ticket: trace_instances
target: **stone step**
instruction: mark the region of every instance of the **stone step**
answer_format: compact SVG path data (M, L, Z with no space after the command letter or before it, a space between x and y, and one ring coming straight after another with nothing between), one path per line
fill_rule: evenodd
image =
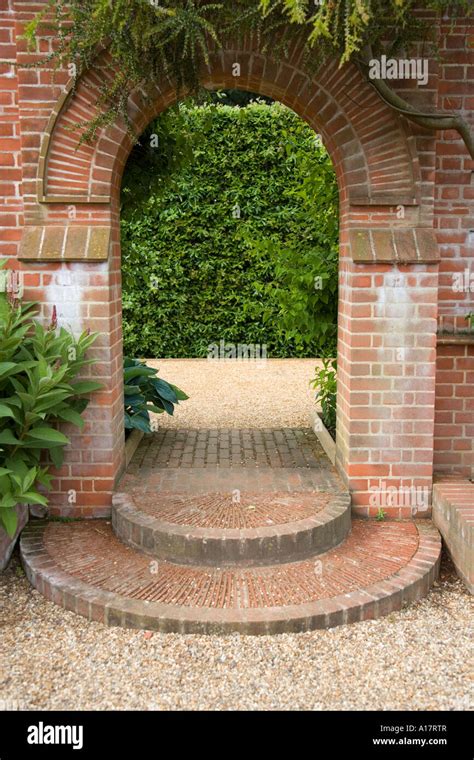
M430 521L377 522L354 519L350 534L343 544L311 559L262 567L244 568L195 567L153 559L121 543L113 532L111 523L104 521L30 523L22 534L21 551L25 570L32 585L53 602L88 618L105 624L167 632L222 634L226 633L269 634L323 628L381 616L424 596L437 576L441 546L439 534Z
M138 550L155 557L185 564L220 565L258 565L297 560L321 553L341 543L350 532L351 524L350 494L346 493L330 493L324 490L305 493L247 493L237 492L196 494L165 493L136 488L114 495L112 518L113 529L121 541Z

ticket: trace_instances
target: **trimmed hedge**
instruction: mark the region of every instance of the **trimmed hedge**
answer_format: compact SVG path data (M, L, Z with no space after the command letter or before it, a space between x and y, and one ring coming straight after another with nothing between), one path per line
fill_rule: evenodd
M162 357L207 356L209 344L224 342L267 345L268 356L312 356L333 351L336 332L338 245L337 185L330 159L312 129L282 104L255 102L243 108L210 104L202 106L183 104L165 114L149 127L128 163L123 184L122 233L123 315L125 353L135 356Z

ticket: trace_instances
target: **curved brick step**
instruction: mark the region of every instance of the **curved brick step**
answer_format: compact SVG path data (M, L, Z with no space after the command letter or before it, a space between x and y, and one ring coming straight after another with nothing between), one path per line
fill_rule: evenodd
M134 489L123 493L114 494L112 522L115 533L121 540L134 548L158 558L188 564L221 565L256 565L295 560L321 553L341 543L351 529L350 494L336 494L320 491L305 493L211 493L194 495L148 491L144 489Z
M375 522L355 519L350 535L343 544L311 560L254 568L226 568L192 567L154 560L122 544L113 533L110 522L88 521L73 523L31 523L22 534L21 551L26 572L33 586L54 602L85 617L108 624L166 632L267 634L323 628L381 616L425 595L437 576L441 544L438 532L430 522Z

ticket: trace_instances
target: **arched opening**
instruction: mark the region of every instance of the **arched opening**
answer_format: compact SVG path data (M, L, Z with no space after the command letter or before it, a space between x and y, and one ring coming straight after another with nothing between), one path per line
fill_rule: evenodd
M139 447L130 469L153 456L158 464L238 464L251 460L250 447L255 448L255 464L304 464L325 457L313 433L320 437L334 465L336 428L336 377L339 226L338 185L331 161L319 137L295 112L273 99L236 89L209 92L205 103L188 99L151 121L132 150L122 178L121 203L122 296L125 369L125 411L126 465L130 462L136 443ZM310 381L317 383L323 406L318 415ZM184 395L166 381L180 387L191 397L178 406ZM207 441L209 429L219 432L215 441ZM159 370L159 376L148 374L146 367Z
M264 633L303 630L376 617L424 595L439 572L439 537L426 520L401 519L429 515L434 460L465 467L473 459L462 436L468 432L463 376L452 381L464 395L443 406L445 372L466 372L470 343L464 339L461 358L454 362L455 340L436 368L438 302L452 301L442 314L456 323L465 317L446 280L438 283L440 256L446 254L444 276L461 265L470 235L465 229L468 207L466 151L455 133L438 136L426 128L453 125L468 145L463 116L436 123L411 106L436 107L448 94L465 95L458 81L462 67L433 60L423 90L404 84L409 109L365 77L350 50L337 61L338 47L319 69L308 67L304 40L296 35L285 51L265 44L258 34L240 34L212 47L195 68L192 81L213 90L237 88L282 102L322 136L337 174L340 201L337 430L336 465L343 482L340 491L329 477L324 488L286 473L281 479L271 458L267 470L246 468L246 498L229 472L214 473L212 499L182 469L179 496L171 467L154 479L148 492L136 472L137 493L122 488L125 469L120 216L121 178L132 147L132 138L177 100L176 84L184 80L153 64L139 81L142 59L138 54L127 76L128 55L115 57L113 48L71 44L70 52L86 51L77 81L61 35L56 57L51 30L41 30L44 14L32 21L34 10L15 8L5 31L12 63L7 69L7 182L3 190L8 204L7 256L18 256L28 285L27 297L41 303L41 316L74 332L98 331L91 370L103 385L84 414L84 428L73 434L64 462L56 458L51 514L106 520L53 521L24 535L24 561L33 584L48 597L94 620L166 631ZM440 22L442 49L464 55L465 19L454 38ZM107 82L124 83L122 98L108 109ZM241 508L227 511L214 486L221 484ZM435 410L445 438L458 435L451 448L436 441ZM120 52L127 49L130 26L121 18ZM31 50L19 36L24 29L41 44ZM242 448L256 450L267 443L242 437ZM112 24L100 25L94 13L90 24L108 37ZM97 125L81 143L79 122ZM52 61L58 61L58 79L50 82L47 68ZM153 27L137 36L140 45L155 34ZM238 525L219 520L229 514L239 517ZM347 27L340 32L350 47ZM280 438L270 444L279 453ZM267 492L250 487L258 482ZM132 91L126 84L141 81Z
M328 363L328 383L334 376L337 330L338 256L338 186L330 158L316 133L293 111L271 99L235 89L210 93L205 104L188 100L159 116L149 124L130 154L122 180L121 213L122 284L124 355L145 358L150 366L161 368L160 376L183 387L180 371L190 366L166 361L173 358L206 359L193 367L202 379L196 383L200 397L174 410L179 422L145 412L143 394L137 393L137 385L150 389L157 379L138 380L125 390L127 434L132 430L151 432L152 426L187 425L186 409L191 407L193 424L200 422L199 409L211 402L221 416L225 405L228 411L218 427L232 427L238 407L245 428L271 427L275 411L265 420L264 386L274 398L274 406L285 405L281 419L287 427L302 401L306 412L296 413L299 425L322 427L309 385L324 356ZM332 381L330 396L323 396L323 418L335 439L335 394ZM229 380L219 364L238 361L248 383L242 384L238 374ZM232 392L237 379L241 396L245 386L254 383L253 397L240 398ZM173 408L155 395L156 403L173 413ZM273 395L267 369L275 373ZM298 359L307 361L273 363L274 359ZM278 402L277 388L288 390ZM260 404L260 422L254 415Z

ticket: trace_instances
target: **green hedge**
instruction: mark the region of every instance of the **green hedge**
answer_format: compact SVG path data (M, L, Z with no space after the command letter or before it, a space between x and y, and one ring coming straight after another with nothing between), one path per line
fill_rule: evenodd
M224 342L267 344L269 356L312 356L333 351L336 331L338 239L336 179L328 155L309 126L283 105L254 103L242 108L211 104L200 106L185 104L167 113L150 126L128 162L123 184L122 237L123 300L125 353L136 356L161 357L207 356L209 344Z

